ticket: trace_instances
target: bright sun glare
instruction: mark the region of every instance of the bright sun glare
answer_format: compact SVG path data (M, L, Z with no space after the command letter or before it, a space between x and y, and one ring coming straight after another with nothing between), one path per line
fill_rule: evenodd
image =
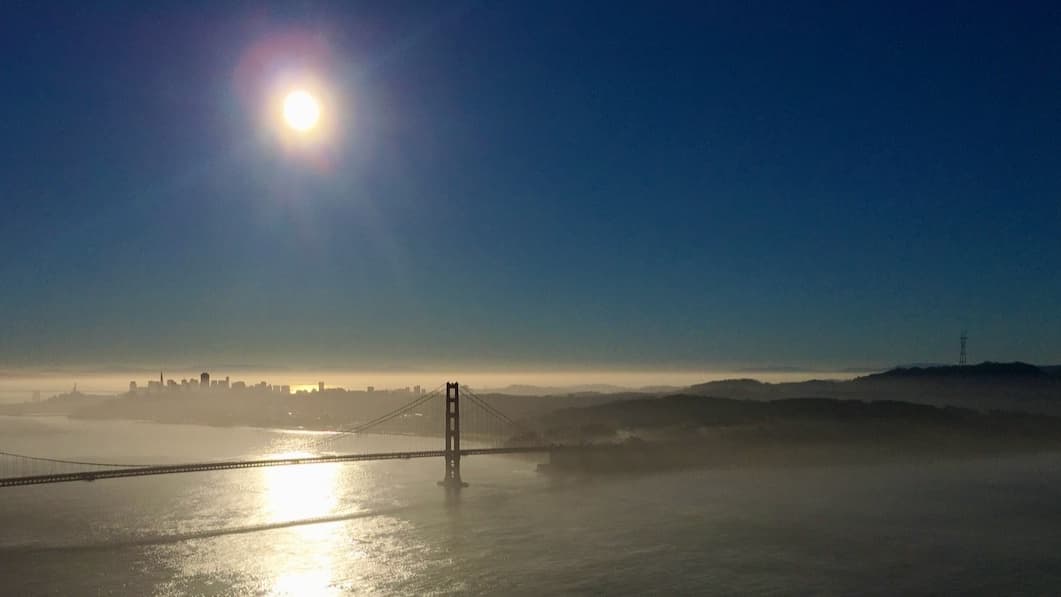
M320 106L316 98L304 90L291 91L285 98L283 106L283 115L287 125L299 132L308 132L316 126L320 117Z

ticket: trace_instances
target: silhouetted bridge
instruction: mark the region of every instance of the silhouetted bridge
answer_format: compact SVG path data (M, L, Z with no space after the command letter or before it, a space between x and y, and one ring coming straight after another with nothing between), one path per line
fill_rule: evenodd
M438 484L454 489L466 486L461 477L460 460L466 456L540 453L572 448L559 445L514 445L467 449L461 447L461 399L459 383L445 383L444 448L439 450L426 450L322 455L306 457L216 461L154 465L142 465L68 460L28 456L0 451L0 487L6 487L197 472L315 464L432 458L443 458L445 462L444 478ZM313 443L312 447L317 449L341 437L368 432L396 418L414 414L432 399L440 397L436 389L389 413L347 429L342 429ZM483 415L478 420L495 421L494 436L505 437L504 432L497 433L497 428L526 433L524 428L491 405L484 399L468 391L468 398ZM489 435L479 428L479 436Z

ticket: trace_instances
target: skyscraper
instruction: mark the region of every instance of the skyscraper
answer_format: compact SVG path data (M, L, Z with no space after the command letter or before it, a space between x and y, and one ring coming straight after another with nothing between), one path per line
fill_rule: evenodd
M209 389L210 385L210 374L207 372L202 372L200 376L200 388L205 389Z

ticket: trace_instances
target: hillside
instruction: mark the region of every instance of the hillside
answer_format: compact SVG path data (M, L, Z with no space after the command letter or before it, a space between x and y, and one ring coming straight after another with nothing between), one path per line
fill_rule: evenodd
M979 409L999 409L1048 414L1061 415L1061 375L1058 367L1044 368L1020 362L1014 363L985 363L967 366L918 367L898 368L845 381L810 381L772 384L749 380L731 380L692 385L687 392L694 395L753 400L774 400L811 397L839 399L902 401L938 405L953 405Z
M559 472L624 472L696 466L790 466L874 463L997 456L1024 452L1061 451L1061 418L995 411L986 413L964 408L940 407L906 402L823 399L790 399L759 401L680 395L657 399L636 399L580 408L563 409L537 419L540 438L523 438L569 445L575 443L594 446L588 451L573 450L555 454L548 469Z
M844 434L858 434L860 428L871 427L879 430L890 425L906 428L965 429L991 433L1016 431L1061 433L1061 418L1047 416L998 411L984 412L959 407L942 407L898 401L871 401L809 398L762 401L683 395L662 398L623 400L595 406L561 409L539 418L540 427L550 431L593 429L597 434L624 431L634 433L664 430L671 434L698 433L707 428L723 428L754 425L764 427L796 423L805 424L809 423L835 425L843 429Z

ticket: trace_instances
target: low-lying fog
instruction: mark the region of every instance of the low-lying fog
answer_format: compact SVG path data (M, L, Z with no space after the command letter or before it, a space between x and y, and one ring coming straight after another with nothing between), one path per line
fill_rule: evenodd
M767 382L800 381L811 379L847 379L857 375L851 372L786 370L781 371L727 370L673 371L621 371L617 370L553 371L401 371L286 370L206 368L214 379L228 377L233 381L290 385L293 390L315 387L322 381L329 387L390 389L419 385L429 390L446 381L459 381L463 384L480 389L505 389L509 386L534 386L540 388L552 388L559 392L576 391L606 391L665 386L683 387L693 384L723 379L752 378ZM142 386L148 381L158 379L159 371L136 370L125 372L69 371L31 372L22 371L0 372L0 402L20 402L32 399L37 391L42 399L72 390L76 383L79 392L90 394L115 394L125 392L131 380ZM202 370L183 369L162 371L164 379L198 379Z

